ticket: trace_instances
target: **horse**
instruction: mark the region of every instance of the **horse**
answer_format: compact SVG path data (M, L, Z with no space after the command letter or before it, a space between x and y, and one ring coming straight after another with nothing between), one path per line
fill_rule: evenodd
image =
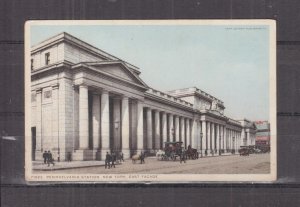
M144 163L145 163L144 159L145 157L145 153L141 153L140 155L136 154L131 157L132 161L132 163L134 163L135 164L137 160L140 160L142 165Z
M189 144L187 151L186 152L188 158L191 159L198 159L199 157L199 153L198 155L197 149L192 148Z
M162 159L163 159L163 158L165 155L165 151L161 150L158 150L156 154L157 160Z

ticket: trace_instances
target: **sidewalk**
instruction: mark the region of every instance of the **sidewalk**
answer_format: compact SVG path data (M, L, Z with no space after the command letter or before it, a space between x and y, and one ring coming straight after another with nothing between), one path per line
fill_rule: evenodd
M95 161L81 161L63 162L53 162L55 163L54 167L51 163L49 167L48 168L48 164L45 164L41 161L33 161L33 170L47 171L58 170L68 169L81 168L90 167L101 166L105 166L105 161L97 161L93 160Z
M77 161L67 162L63 161L59 162L53 162L55 163L54 167L51 163L49 167L48 168L48 164L44 164L43 161L34 161L32 162L33 170L44 171L62 170L67 169L85 168L88 167L105 166L105 161L99 161L93 160L91 161ZM199 159L208 158L218 157L220 156L204 156L201 158L201 156L199 156ZM233 154L229 153L225 153L221 155L224 156L229 156ZM146 158L148 159L157 159L157 157L153 156L149 157ZM131 160L129 159L124 160L127 162L131 162ZM122 164L117 162L116 161L116 165Z

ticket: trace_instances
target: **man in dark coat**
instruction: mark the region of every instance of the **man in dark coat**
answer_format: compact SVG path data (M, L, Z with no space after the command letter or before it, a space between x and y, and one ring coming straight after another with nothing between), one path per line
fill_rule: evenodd
M49 150L48 153L48 166L49 168L50 164L53 164L54 167L54 160L52 156L52 154Z
M117 153L113 152L112 151L111 160L112 164L111 162L111 167L114 167L115 168L116 154Z
M105 164L105 170L107 167L110 168L111 156L107 151L106 155Z
M47 151L44 151L43 155L44 163L45 164L46 164L48 159L48 155Z
M141 164L145 163L144 157L145 159L145 154L142 150L141 152L140 159L141 160Z
M124 163L124 156L123 152L120 152L120 158Z

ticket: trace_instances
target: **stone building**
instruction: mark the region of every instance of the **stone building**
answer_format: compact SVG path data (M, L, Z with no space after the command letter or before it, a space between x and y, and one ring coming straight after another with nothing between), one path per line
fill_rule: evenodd
M269 149L270 147L270 137L271 139L270 132L270 123L267 121L255 121L255 125L257 129L256 132L256 136L255 145L261 149Z
M36 45L31 48L31 122L33 159L41 159L43 150L51 150L55 157L65 161L67 154L71 153L73 160L82 160L103 159L107 151L114 150L123 151L125 158L144 149L150 152L163 148L163 143L167 141L182 141L185 147L191 146L199 151L204 156L218 155L235 151L242 145L248 145L253 144L254 129L248 120L237 121L224 116L224 103L215 97L195 87L163 92L152 88L140 78L140 69L118 58L92 46L66 33L61 33Z

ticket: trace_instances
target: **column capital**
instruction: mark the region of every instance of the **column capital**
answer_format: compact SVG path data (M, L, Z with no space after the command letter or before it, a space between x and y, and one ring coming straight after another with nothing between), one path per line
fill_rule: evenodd
M52 90L60 89L59 88L59 83L52 85Z
M159 114L160 110L156 109L151 109L155 112L158 112Z
M121 100L123 98L119 96L113 96L113 98L112 96L113 100Z
M41 93L42 93L42 88L38 88L37 90L36 88L36 94Z
M109 92L109 91L105 89L101 89L101 93L104 94L108 94Z
M81 84L77 86L80 88L87 88L89 87L85 84Z
M129 100L129 97L124 95L122 95L121 98L123 100Z

